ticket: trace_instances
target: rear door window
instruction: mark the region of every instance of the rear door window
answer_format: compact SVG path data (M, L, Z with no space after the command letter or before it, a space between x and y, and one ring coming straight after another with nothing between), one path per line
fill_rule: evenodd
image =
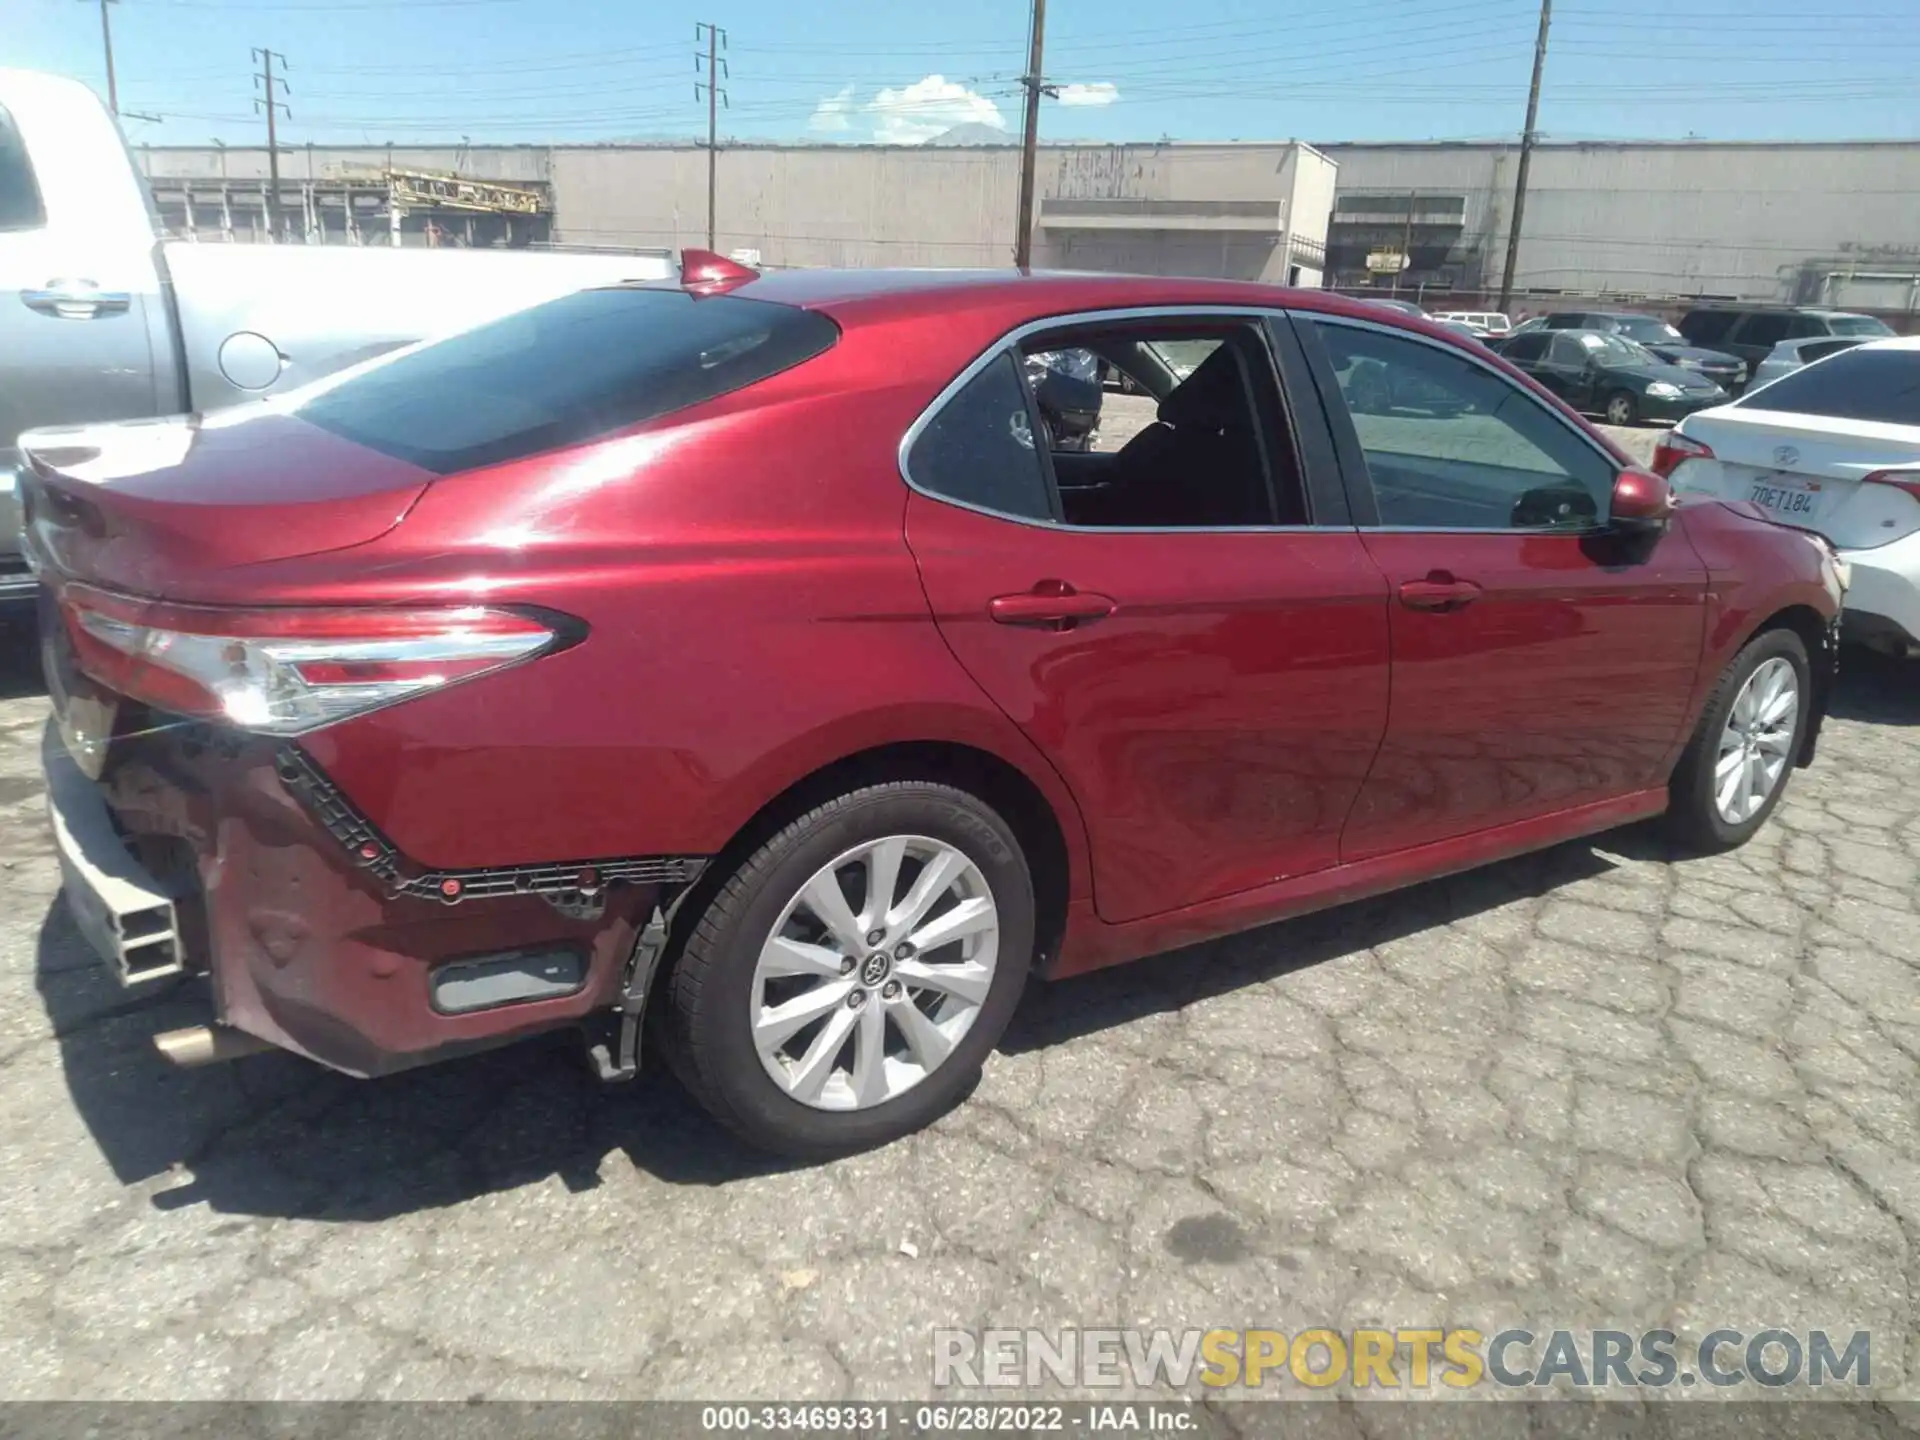
M1856 315L1833 315L1827 317L1827 331L1832 334L1842 336L1877 338L1891 337L1895 333L1882 321L1872 316Z
M586 290L513 314L461 334L406 351L287 396L300 418L349 440L443 475L593 440L749 386L828 350L839 337L835 323L817 312L731 295L696 297L682 290L633 286Z
M1809 364L1860 344L1861 340L1847 339L1825 339L1804 344L1799 347L1799 355L1803 363Z
M1748 316L1737 337L1738 343L1754 346L1772 346L1787 338L1791 318L1784 314L1766 313Z
M1037 423L1012 352L997 355L934 413L906 452L906 471L911 482L928 493L973 508L1024 519L1052 520L1053 506L1036 434L1045 434L1044 421Z
M1920 425L1920 349L1853 349L1791 373L1734 403L1750 410L1797 413L1900 425Z
M1696 345L1709 346L1726 338L1737 316L1737 312L1717 311L1696 311L1683 316L1679 328L1684 337Z
M1550 359L1554 364L1575 368L1582 368L1586 365L1588 357L1586 341L1589 337L1566 334L1554 336Z
M0 106L0 232L36 229L45 225L45 210L25 142L8 111Z

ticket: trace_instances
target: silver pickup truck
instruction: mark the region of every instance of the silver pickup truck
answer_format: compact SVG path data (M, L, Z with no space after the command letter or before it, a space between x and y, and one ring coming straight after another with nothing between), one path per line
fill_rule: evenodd
M201 243L160 239L149 193L113 119L92 91L68 78L0 68L0 602L32 595L35 585L20 554L16 438L27 428L213 409L300 384L405 344L440 336L567 292L598 284L671 277L677 268L667 252L623 254Z

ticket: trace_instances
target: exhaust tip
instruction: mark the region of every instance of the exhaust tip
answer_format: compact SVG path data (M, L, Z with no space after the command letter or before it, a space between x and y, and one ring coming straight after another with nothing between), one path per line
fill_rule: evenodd
M274 1048L270 1042L234 1028L222 1025L199 1025L162 1033L153 1037L153 1042L160 1055L178 1068L194 1068L238 1059Z

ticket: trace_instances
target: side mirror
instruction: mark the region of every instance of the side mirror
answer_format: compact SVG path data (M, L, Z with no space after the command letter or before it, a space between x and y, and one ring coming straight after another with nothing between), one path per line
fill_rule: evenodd
M1637 534L1655 533L1665 529L1675 509L1674 493L1666 480L1646 470L1631 468L1619 472L1612 492L1609 517L1611 528L1620 533Z

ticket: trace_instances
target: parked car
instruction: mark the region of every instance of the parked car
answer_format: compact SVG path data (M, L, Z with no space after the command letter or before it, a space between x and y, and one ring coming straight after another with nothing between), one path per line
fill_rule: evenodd
M1860 339L1827 337L1794 339L1780 342L1756 368L1748 388L1757 388L1807 365L1863 343Z
M1873 316L1821 309L1756 306L1715 305L1693 308L1683 315L1677 327L1690 344L1735 355L1746 363L1750 372L1759 365L1782 340L1837 337L1860 339L1888 338L1895 332Z
M1416 303L1395 298L1370 296L1359 297L1366 303L1418 318L1429 318L1426 311Z
M1509 333L1513 327L1510 319L1506 314L1498 312L1480 312L1448 311L1436 313L1433 317L1436 321L1452 321L1464 324L1479 334L1499 336Z
M1639 345L1660 360L1699 373L1731 394L1738 392L1747 379L1748 365L1738 356L1693 345L1674 327L1659 317L1626 312L1570 311L1552 312L1529 320L1523 329L1570 330L1590 330L1619 335Z
M1726 505L1671 506L1667 486L1487 352L1326 292L1167 277L755 272L690 253L679 282L589 289L261 402L208 417L37 431L26 436L28 538L45 583L49 798L71 913L125 980L204 972L218 1023L162 1037L183 1062L274 1045L371 1076L563 1026L589 1026L604 1076L633 1074L645 1014L655 1013L675 1070L718 1120L765 1148L817 1156L886 1141L927 1123L967 1094L1032 974L1057 979L1664 813L1687 844L1730 848L1755 833L1812 749L1826 701L1841 580L1822 541ZM1067 348L1089 351L1155 396L1158 418L1115 452L1052 451L1022 362Z
M15 437L33 426L128 418L210 409L299 384L392 348L453 331L584 286L673 275L671 254L572 254L524 251L197 243L158 239L149 196L112 116L88 88L68 78L0 69L0 602L30 603L34 588L18 544Z
M1780 523L1818 533L1831 541L1853 573L1844 625L1856 639L1896 654L1920 655L1920 337L1864 342L1786 375L1734 403L1689 416L1660 446L1655 466L1683 491L1757 505Z
M1461 320L1436 316L1433 323L1443 331L1474 343L1478 344L1490 338L1488 332Z
M1646 420L1673 420L1728 399L1726 391L1700 374L1666 362L1622 336L1589 330L1538 329L1518 332L1495 344L1499 354L1578 410L1603 416L1610 424L1626 426Z

